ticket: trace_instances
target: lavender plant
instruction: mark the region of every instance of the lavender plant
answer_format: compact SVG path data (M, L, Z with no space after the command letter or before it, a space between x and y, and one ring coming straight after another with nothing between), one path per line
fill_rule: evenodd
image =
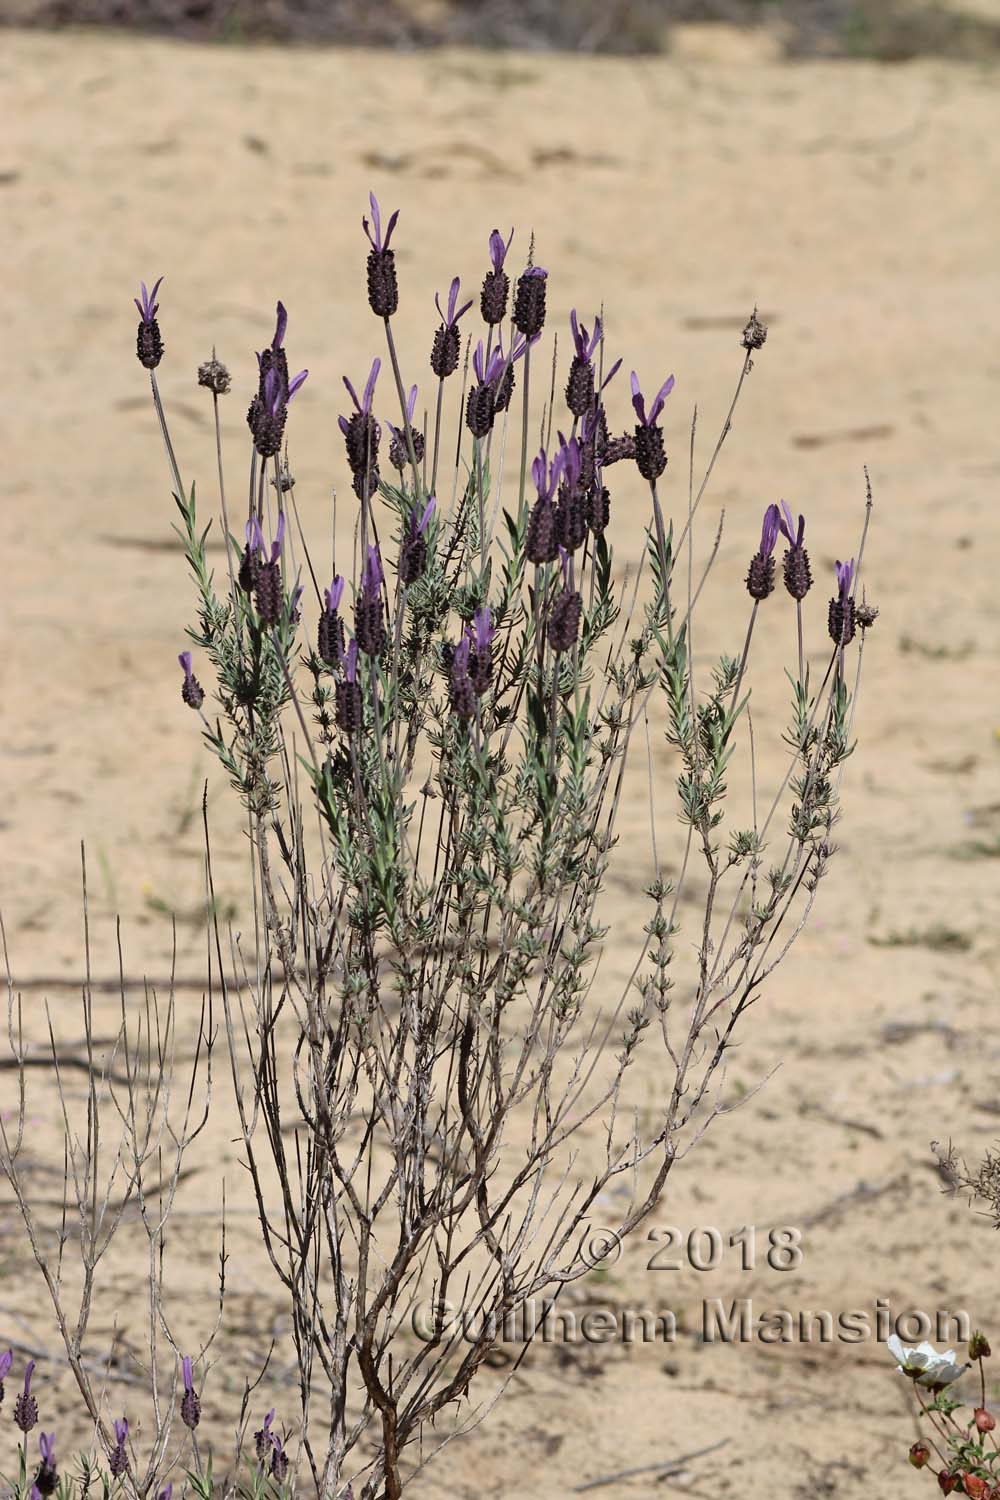
M198 610L180 658L182 696L240 800L253 853L255 925L249 939L219 923L207 842L213 966L209 1003L221 1003L242 1140L267 1257L289 1303L298 1389L293 1452L266 1419L255 1435L249 1489L309 1481L324 1500L356 1481L362 1500L395 1500L433 1450L426 1440L449 1407L465 1431L487 1407L462 1405L503 1330L528 1303L550 1303L594 1265L585 1243L597 1200L616 1188L615 1242L635 1231L656 1205L670 1173L724 1108L725 1058L754 1001L803 928L830 860L869 618L855 602L871 508L870 490L856 563L839 564L817 673L806 658L811 567L789 509L769 504L745 582L751 602L743 645L705 672L695 667L696 612L719 554L721 519L706 559L696 554L697 519L743 385L767 332L754 313L746 326L737 390L700 484L694 485L694 426L686 494L665 507L667 378L650 401L632 372L630 427L613 435L609 406L621 360L607 361L604 317L585 327L573 311L563 420L549 399L533 401L530 375L548 324L549 275L531 254L511 286L512 238L493 231L478 305L485 331L464 333L457 275L424 345L437 383L433 429L417 430L417 384L405 384L394 324L401 299L392 236L373 195L365 280L382 347L339 422L358 507L350 541L325 558L308 548L282 450L291 401L308 372L289 377L285 307L258 362L247 417L250 436L245 511L231 525L218 408L232 378L215 354L197 372L214 403L225 577L217 582L207 556L210 528L182 476L159 390L158 282L139 299L138 359L148 371ZM611 995L597 977L609 930L601 912L634 745L658 723L674 758L679 843L668 881L653 838L646 921L627 985ZM798 644L784 778L766 809L758 805L755 751L768 729L749 723L748 661L775 583L775 548L784 535L783 582L796 607ZM148 1495L166 1475L161 1426L140 1482L125 1418L100 1434L115 1481ZM616 568L613 538L621 494L644 485L650 502L640 564L633 576ZM174 1401L193 1444L189 1483L207 1500L213 1480L196 1442L201 1409L191 1363L175 1350ZM641 1058L660 1081L654 1108L640 1114L629 1078ZM752 787L745 813L730 814L728 780L738 754ZM445 384L463 367L452 441L446 432ZM690 966L680 913L693 896L698 914ZM17 1179L17 1145L3 1135L5 1169ZM380 469L384 425L392 475Z

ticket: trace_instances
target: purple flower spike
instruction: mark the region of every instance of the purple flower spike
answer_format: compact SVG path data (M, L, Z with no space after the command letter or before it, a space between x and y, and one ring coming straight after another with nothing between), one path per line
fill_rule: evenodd
M472 306L471 300L465 302L459 310L457 306L460 284L460 278L456 276L451 282L447 304L447 314L442 310L438 294L435 294L435 304L442 321L446 328L453 328L459 320Z
M491 233L489 239L489 253L494 272L500 273L503 269L505 260L514 236L513 226L505 243L498 229L494 229Z
M853 557L849 562L836 561L835 568L839 595L842 600L848 597L853 581L855 569L855 561Z
M337 574L332 581L330 589L324 591L324 595L327 609L333 611L338 610L345 587L345 579Z
M13 1355L11 1350L7 1350L3 1355L0 1355L0 1381L4 1380L10 1371L13 1361Z
M370 192L369 196L374 230L374 238L371 232L367 218L363 218L362 222L364 231L376 253L380 254L389 249L389 242L399 216L399 210L395 210L390 217L384 236L382 235L380 207L374 193Z
M133 299L144 324L151 324L155 318L158 310L158 304L156 300L157 292L164 278L160 277L154 284L151 291L147 291L146 284L141 282L141 299Z
M781 533L792 547L799 548L803 546L805 519L803 515L799 515L797 528L796 528L792 512L786 501L782 500L780 504L783 517L780 523L780 529Z
M632 371L631 378L632 404L641 425L645 427L653 427L664 407L666 398L672 391L675 382L674 375L669 376L658 392L651 406L647 417L644 401L636 372Z
M763 518L760 549L760 555L766 559L770 557L774 550L779 532L781 517L778 505L772 504L766 510Z
M182 684L181 693L182 700L191 708L196 710L200 709L204 700L204 692L192 670L192 657L190 652L183 652L178 657L178 661L184 673L184 680Z

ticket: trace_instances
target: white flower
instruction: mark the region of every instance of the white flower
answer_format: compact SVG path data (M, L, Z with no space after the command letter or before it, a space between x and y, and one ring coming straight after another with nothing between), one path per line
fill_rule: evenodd
M947 1385L958 1379L969 1366L957 1364L954 1349L941 1354L926 1340L913 1348L904 1346L898 1336L893 1333L887 1341L887 1348L899 1367L900 1372L912 1378L920 1385L930 1387Z

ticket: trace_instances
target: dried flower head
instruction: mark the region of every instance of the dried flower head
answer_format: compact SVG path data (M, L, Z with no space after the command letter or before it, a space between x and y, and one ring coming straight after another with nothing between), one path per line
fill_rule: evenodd
M766 340L767 334L767 328L758 317L756 307L743 331L742 340L743 347L748 350L756 351L762 348Z
M227 394L231 387L231 377L228 368L218 360L213 350L212 358L202 363L198 368L197 377L199 386L207 388L217 396Z
M137 356L140 362L146 369L153 370L159 365L164 352L164 348L160 331L156 316L158 309L156 298L158 290L164 278L160 277L154 284L151 291L147 291L145 282L141 282L141 299L133 299L140 315L140 320L137 332Z

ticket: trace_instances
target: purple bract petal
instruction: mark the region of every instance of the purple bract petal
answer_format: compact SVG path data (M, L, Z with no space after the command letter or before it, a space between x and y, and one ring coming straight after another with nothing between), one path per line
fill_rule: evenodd
M644 402L637 374L633 369L631 377L632 405L641 425L647 426Z
M363 575L363 592L369 596L377 594L384 580L384 572L381 561L378 545L370 545Z
M155 283L151 291L147 291L145 283L141 282L141 300L133 299L142 319L146 323L151 322L155 316L158 309L156 301L157 292L164 278L160 277Z
M308 369L304 369L297 374L290 380L287 395L287 399L289 402L296 392L303 384L308 376Z
M129 1426L127 1419L123 1418L114 1420L114 1428L116 1440L119 1445L124 1444L128 1436Z
M193 1380L192 1361L190 1357L184 1357L182 1361L182 1374L185 1391L193 1389Z
M178 662L184 673L186 678L191 677L192 667L192 654L188 651L184 651L178 655Z
M39 1435L39 1447L44 1463L50 1467L54 1465L55 1453L55 1433L46 1434L44 1432Z
M276 309L276 328L271 348L277 350L283 345L288 321L288 314L283 304L279 299Z
M358 653L357 641L352 638L342 659L344 666L346 680L352 684L356 681ZM269 1428L269 1422L265 1425ZM273 1419L273 1410L271 1414Z
M855 571L855 561L853 557L849 562L842 562L838 560L835 565L835 569L840 599L845 599L850 593Z
M672 373L663 384L657 394L650 411L648 425L653 425L656 421L664 406L666 398L671 392L675 383L675 379Z
M9 1372L13 1362L13 1354L11 1350L7 1350L3 1355L0 1355L0 1381L4 1380Z
M345 587L345 579L341 576L335 575L329 589L324 591L324 595L327 609L332 612L338 609Z
M514 235L513 226L505 244L498 229L494 229L489 238L489 253L494 270L498 272L502 269Z
M774 549L778 536L781 517L777 504L771 504L766 510L763 518L760 549L760 555L765 558L769 558Z
M435 497L431 496L428 500L421 517L417 525L416 529L417 535L422 535L428 526L433 515L436 503Z

